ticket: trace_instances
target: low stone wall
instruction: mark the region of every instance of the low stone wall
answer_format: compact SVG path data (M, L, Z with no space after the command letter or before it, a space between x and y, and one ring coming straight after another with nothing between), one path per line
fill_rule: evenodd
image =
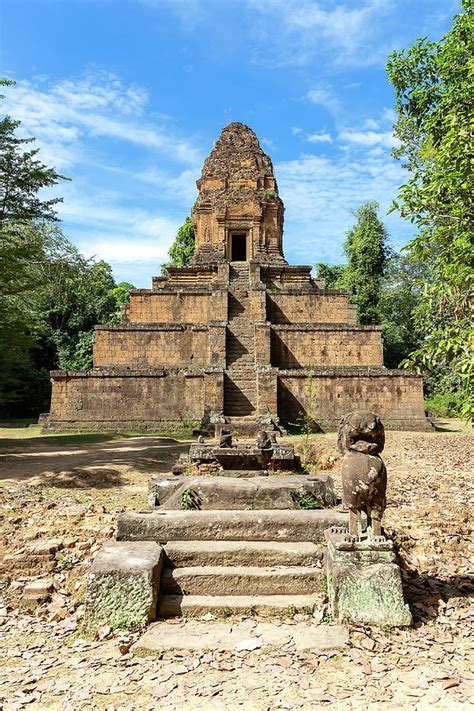
M313 290L291 289L279 290L275 289L267 292L267 319L276 324L289 323L339 323L356 324L356 308L348 302L348 297L346 293L338 290Z
M381 334L381 327L372 326L356 326L333 324L323 324L311 325L299 323L298 324L271 326L271 363L272 367L289 368L296 368L304 366L357 366L361 365L374 366L383 366L383 354Z
M147 366L206 366L210 361L209 336L209 327L203 326L158 324L153 326L141 326L137 325L123 326L96 326L94 353L94 367L127 365L133 368Z
M64 430L105 430L110 431L128 429L136 431L156 430L179 424L192 424L199 423L207 409L212 409L212 377L200 372L159 369L132 370L103 368L84 372L66 371L52 371L52 398L50 415L41 421L45 429Z
M340 419L348 412L359 409L370 409L379 415L387 429L401 429L430 430L431 426L424 413L422 378L416 374L411 372L381 368L351 368L317 368L312 370L312 374L308 377L309 370L292 371L288 370L279 372L277 377L278 411L284 424L297 423L302 414L309 415L323 432L337 429Z

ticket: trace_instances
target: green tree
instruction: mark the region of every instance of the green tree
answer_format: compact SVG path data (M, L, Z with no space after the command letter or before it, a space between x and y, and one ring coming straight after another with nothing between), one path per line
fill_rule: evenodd
M20 223L29 223L36 220L57 220L55 206L63 198L41 199L38 194L40 189L56 185L62 179L68 179L56 172L55 168L48 168L38 158L39 149L26 150L26 146L34 142L35 138L20 138L14 134L21 122L6 115L0 122L0 228L4 229L8 225ZM0 79L0 86L11 86L16 82L6 79ZM1 94L0 99L5 97Z
M424 286L430 279L430 264L416 259L413 255L393 253L387 261L386 271L382 284L379 306L380 308L384 350L384 362L387 367L397 368L410 352L419 346L422 336L416 322L415 316Z
M20 386L19 371L29 364L29 347L33 344L30 332L33 320L28 305L28 297L39 285L40 281L36 266L45 258L41 240L40 227L43 222L57 220L55 206L62 198L42 199L39 195L40 189L55 186L63 177L52 168L46 166L38 159L38 149L28 150L28 144L34 143L35 138L19 138L15 132L21 123L7 115L0 120L0 365L0 404L5 400L5 392L13 393L16 386ZM0 86L10 86L15 83L6 79L0 79Z
M453 388L459 383L463 415L473 417L472 379L474 366L471 310L473 301L473 254L472 249L474 176L472 168L474 153L472 138L472 110L474 91L474 0L463 0L463 12L454 18L452 29L438 43L419 38L410 49L392 53L386 68L395 90L397 115L394 131L401 144L394 152L411 174L401 189L393 208L417 227L418 233L408 245L409 253L421 261L432 260L432 278L425 288L415 316L418 327L424 334L422 344L411 353L405 364L430 375L451 380Z
M168 252L170 259L167 265L178 266L186 266L190 263L194 254L195 246L195 237L191 217L188 216L183 224L178 230L174 241ZM164 265L163 272L166 273L166 265Z
M356 211L357 224L348 231L343 247L348 260L347 268L344 273L344 280L351 296L351 301L356 304L358 323L362 325L380 324L381 319L380 300L382 283L385 272L387 260L391 252L388 246L388 237L387 232L377 213L378 203L374 201L363 203Z
M347 267L346 265L328 265L322 262L315 263L316 278L324 279L327 288L344 289L345 287L345 278Z

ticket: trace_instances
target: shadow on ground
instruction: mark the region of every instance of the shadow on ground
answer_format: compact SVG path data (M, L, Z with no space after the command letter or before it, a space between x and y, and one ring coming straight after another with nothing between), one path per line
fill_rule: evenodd
M470 598L474 596L474 578L470 576L454 576L444 579L424 574L420 575L416 570L405 571L406 578L403 584L405 597L410 606L416 627L436 618L444 613L445 604L454 598Z
M81 440L76 442L76 446L70 443L66 445L43 438L37 446L28 439L15 441L15 450L0 457L0 482L29 482L51 486L70 487L94 487L103 488L130 483L130 476L133 472L162 473L169 471L179 455L189 447L189 443L166 437L131 437L91 443Z

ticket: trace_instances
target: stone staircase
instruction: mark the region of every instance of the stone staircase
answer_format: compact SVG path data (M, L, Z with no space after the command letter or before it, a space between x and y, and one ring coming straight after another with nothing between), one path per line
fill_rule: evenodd
M287 487L285 476L269 476L268 483L274 494L268 502L269 508L252 509L252 493L235 509L220 509L218 491L215 497L215 507L202 510L174 510L166 508L168 502L148 513L124 512L118 518L117 537L118 541L155 541L163 545L165 555L158 609L158 617L190 616L210 613L226 615L231 613L284 614L297 610L310 611L320 602L326 586L325 576L322 563L324 531L333 526L347 527L347 515L330 508L309 510L293 508L270 508L275 505L283 506L280 489ZM241 487L242 481L227 479L225 496L229 497L228 486ZM334 496L331 480L326 477L323 482L328 495Z
M251 611L259 614L285 612L294 608L312 610L326 586L322 566L322 546L311 542L211 541L172 541L165 546L165 567L162 577L162 594L158 611L160 617L201 614L207 612L218 613Z
M249 315L249 300L248 296L249 282L249 267L247 263L231 263L230 268L230 278L228 312L228 325L226 331L226 370L224 378L224 414L229 417L239 419L255 415L257 393L256 388L254 324Z

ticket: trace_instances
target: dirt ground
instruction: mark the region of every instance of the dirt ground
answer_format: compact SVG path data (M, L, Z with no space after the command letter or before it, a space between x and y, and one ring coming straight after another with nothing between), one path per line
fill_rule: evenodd
M403 631L351 626L349 648L338 654L303 654L271 647L242 652L180 654L172 650L160 656L134 656L127 650L138 634L102 628L93 640L81 634L85 581L91 560L103 541L113 535L117 513L127 508L146 509L146 485L152 473L166 471L188 444L168 438L83 435L39 437L34 429L22 431L0 426L0 557L6 556L0 586L0 708L7 709L167 709L348 709L469 709L472 696L473 669L472 560L473 430L449 420L432 433L388 432L384 455L389 475L388 506L384 520L385 529L396 538L402 563L406 596L414 617L414 627ZM339 485L335 434L295 439L297 445L310 450L315 469L330 469ZM27 565L27 548L33 541L56 539L62 544L49 571L33 570ZM20 606L24 584L42 578L53 578L55 588L50 602L32 610ZM313 624L332 625L324 600L312 619ZM304 616L273 620L278 625L297 625Z

